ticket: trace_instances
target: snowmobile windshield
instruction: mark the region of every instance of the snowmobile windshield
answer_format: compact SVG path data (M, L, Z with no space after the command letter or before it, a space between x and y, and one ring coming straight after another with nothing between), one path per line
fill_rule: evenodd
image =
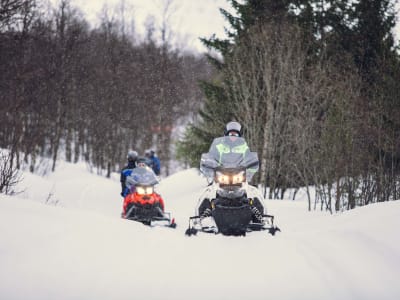
M159 182L155 174L151 168L147 167L138 167L133 169L131 175L127 176L127 181L129 184L137 186L137 185L146 186L153 186Z
M250 152L249 148L244 138L232 136L227 136L214 139L208 153L202 155L200 166L201 171L208 177L213 177L216 170L222 171L227 169L231 172L235 170L245 170L248 182L258 170L259 166L258 156L256 152Z

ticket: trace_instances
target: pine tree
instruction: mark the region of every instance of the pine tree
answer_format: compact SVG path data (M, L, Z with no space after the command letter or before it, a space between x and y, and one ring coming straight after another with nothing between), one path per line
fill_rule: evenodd
M293 184L316 185L330 197L325 203L332 210L331 188L335 184L338 190L335 205L339 209L343 195L349 199L349 208L369 202L387 200L397 196L400 171L400 124L397 118L400 114L399 88L400 72L400 61L391 31L394 26L394 16L393 3L389 0L330 0L246 1L242 4L231 0L236 16L221 10L231 26L226 39L203 39L204 44L221 55L217 58L210 57L219 74L214 81L201 83L207 99L200 113L200 119L187 130L185 138L179 145L180 156L193 166L197 166L202 152L206 152L213 138L222 134L224 124L232 118L242 122L250 147L259 153L261 164L259 181L271 189L283 191L286 183ZM304 60L294 67L295 60L290 55L297 46L287 41L305 39L300 48L307 51ZM357 188L365 191L361 202L356 193ZM289 30L298 27L302 29L298 35L293 35ZM298 180L289 171L297 166ZM348 182L343 185L340 178L348 178ZM247 101L246 112L242 104Z
M364 0L353 5L353 18L356 22L354 29L354 37L355 41L354 58L356 63L359 67L360 71L367 83L375 82L378 74L374 71L379 68L379 64L381 59L388 56L393 50L394 44L394 39L391 32L395 25L395 13L392 1L386 0Z
M189 125L184 137L182 141L178 143L178 157L189 162L191 166L197 166L200 159L201 153L206 152L213 139L217 136L222 135L225 124L234 119L237 113L229 95L229 87L232 83L222 75L225 68L224 59L230 53L237 42L242 36L247 34L247 30L256 23L269 22L273 21L277 22L287 17L289 8L290 1L286 0L249 0L242 3L236 0L228 0L235 11L235 15L223 9L220 9L221 13L229 23L230 28L227 32L227 38L223 39L213 36L209 39L202 38L201 40L205 46L209 49L219 53L219 57L207 55L209 60L219 73L219 75L213 82L201 82L200 85L206 97L206 102L199 113L200 118L196 124Z

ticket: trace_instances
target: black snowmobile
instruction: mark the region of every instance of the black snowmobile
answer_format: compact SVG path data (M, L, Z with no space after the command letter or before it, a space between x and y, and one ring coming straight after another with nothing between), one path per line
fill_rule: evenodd
M194 235L199 231L209 233L221 233L224 235L245 235L249 232L266 230L273 235L280 229L274 225L274 216L266 214L261 194L257 188L247 183L251 181L254 174L258 171L259 163L257 152L250 152L246 142L242 137L226 136L214 140L208 153L204 153L201 158L200 167L201 172L206 176L210 183L206 190L200 198L195 216L189 218L189 226L185 234L189 236Z
M127 176L126 184L132 192L126 196L124 200L124 207L123 218L140 222L146 225L153 226L165 226L175 228L176 224L174 218L171 219L170 213L164 211L164 202L161 196L154 191L154 186L159 182L154 172L149 167L146 166L142 167L133 168L131 175Z

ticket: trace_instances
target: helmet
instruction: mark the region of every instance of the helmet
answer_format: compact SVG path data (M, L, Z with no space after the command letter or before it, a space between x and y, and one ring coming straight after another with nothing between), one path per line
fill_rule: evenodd
M234 132L238 134L239 138L242 134L241 127L240 123L239 123L235 121L230 121L232 122L227 123L225 127L224 134L225 136L229 135L230 132Z
M145 152L145 156L148 157L152 157L155 153L156 152L152 149L146 149Z
M135 161L137 159L138 155L138 153L136 151L132 150L130 150L127 155L128 162L129 161Z
M137 158L136 165L139 167L144 167L146 166L151 167L151 160L147 159L149 158L143 157L142 156Z

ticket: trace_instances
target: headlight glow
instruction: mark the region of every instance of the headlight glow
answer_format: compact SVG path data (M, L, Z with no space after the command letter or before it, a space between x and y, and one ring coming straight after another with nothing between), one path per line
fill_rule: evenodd
M232 175L232 182L233 184L237 184L241 183L245 181L245 173L244 171L240 171L242 172Z
M239 184L245 182L246 177L245 176L245 172L243 171L238 172L240 173L232 174L225 174L221 172L217 171L216 174L216 182L227 185L232 184L234 185Z
M228 184L230 183L230 179L229 175L224 174L220 172L216 172L216 181L221 184Z
M136 192L140 195L148 195L153 193L153 187L149 186L137 186L136 188Z

